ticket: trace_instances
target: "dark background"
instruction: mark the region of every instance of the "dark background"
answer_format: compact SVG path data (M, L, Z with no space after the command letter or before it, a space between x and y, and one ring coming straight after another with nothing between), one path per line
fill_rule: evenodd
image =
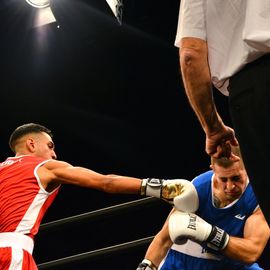
M31 28L35 11L21 0L2 0L0 5L1 39L0 49L1 85L0 114L2 118L0 156L2 160L12 154L7 145L9 135L16 126L29 122L41 123L53 130L58 158L69 162L74 165L85 166L101 173L111 173L138 177L175 178L183 178L190 179L209 168L209 160L204 151L204 134L186 99L181 80L178 61L178 50L173 46L176 31L179 1L143 0L125 0L121 27L117 22L105 1L97 0L57 0L51 3L57 22L38 28ZM157 234L171 208L164 202L155 202L137 209L92 221L88 220L47 231L41 230L36 240L34 255L38 264L67 256L139 239ZM136 195L114 195L72 186L63 186L54 204L45 216L44 223L62 218L87 212L141 198ZM143 258L147 245L84 261L81 265L71 263L62 269L134 269ZM215 90L215 96L218 108L226 123L230 124L226 98ZM269 246L259 262L266 269L270 269L266 261Z

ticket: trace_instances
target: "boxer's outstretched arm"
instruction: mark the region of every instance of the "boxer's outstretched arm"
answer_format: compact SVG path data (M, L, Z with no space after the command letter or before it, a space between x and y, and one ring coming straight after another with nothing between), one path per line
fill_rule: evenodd
M102 191L109 193L114 193L137 194L143 196L151 196L162 199L172 204L174 203L174 198L178 196L176 205L181 209L181 205L183 201L190 201L193 197L197 200L197 194L193 185L190 181L183 179L166 180L153 178L141 179L133 177L114 175L112 174L104 175L83 167L75 167L63 161L50 160L38 169L38 174L43 186L47 191L51 191L61 184L71 184ZM184 197L180 200L179 196Z
M52 160L44 164L44 166L40 167L38 171L39 176L43 185L47 189L62 184L71 184L79 186L98 190L103 191L109 193L120 193L139 194L141 186L142 180L137 178L123 176L111 175L104 175L83 167L72 166L68 163L61 161Z

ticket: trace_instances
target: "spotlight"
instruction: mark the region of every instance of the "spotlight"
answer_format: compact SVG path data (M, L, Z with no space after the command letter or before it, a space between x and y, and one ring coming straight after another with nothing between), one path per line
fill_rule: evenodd
M36 8L44 8L50 6L50 0L26 0L27 3Z
M34 25L32 26L37 27L42 26L51 23L56 22L56 20L52 11L50 7L50 0L25 0L27 3L35 8L37 8L34 23Z

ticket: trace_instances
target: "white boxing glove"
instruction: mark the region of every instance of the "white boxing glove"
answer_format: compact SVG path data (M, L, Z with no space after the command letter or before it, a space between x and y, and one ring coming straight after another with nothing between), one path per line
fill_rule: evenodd
M219 228L208 223L197 215L192 213L186 213L175 211L169 216L169 233L171 240L175 243L182 243L183 240L190 239L199 242L207 242L207 246L211 248L216 250L220 250L224 249L227 245L229 240L229 235L223 230Z
M186 180L186 181L183 188L183 192L179 195L173 198L175 199L173 200L175 209L184 212L190 212L192 213L197 211L199 206L199 200L197 191L195 187L191 182Z
M167 180L152 178L146 178L148 179L143 179L141 187L141 195L157 197L163 199L168 202L175 205L176 209L183 211L192 212L196 211L198 207L198 196L196 190L194 186L190 181L183 179L179 179Z

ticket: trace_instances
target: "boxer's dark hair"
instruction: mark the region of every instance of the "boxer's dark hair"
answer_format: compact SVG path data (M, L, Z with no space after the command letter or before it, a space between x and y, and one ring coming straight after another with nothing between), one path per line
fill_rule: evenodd
M27 134L34 133L39 133L43 132L47 133L50 137L53 137L51 130L42 125L33 123L26 123L28 124L24 124L16 128L12 133L9 139L9 143L10 149L14 152L15 152L15 148L17 141L25 135Z

